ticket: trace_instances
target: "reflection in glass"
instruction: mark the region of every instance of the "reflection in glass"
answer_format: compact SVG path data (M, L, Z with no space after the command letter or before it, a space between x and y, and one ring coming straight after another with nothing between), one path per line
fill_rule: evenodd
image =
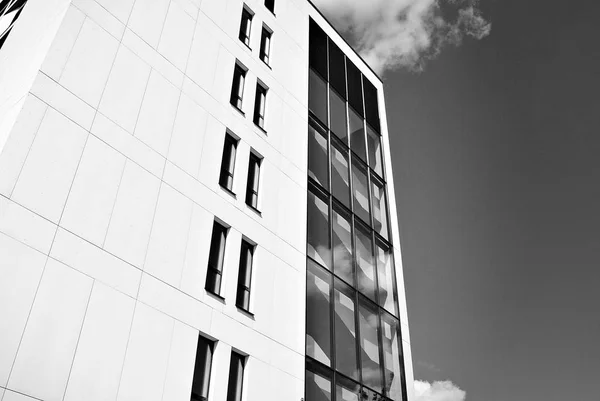
M382 392L383 383L380 364L379 351L379 318L377 312L377 307L372 306L369 302L361 298L359 306L360 335L362 382L367 386L378 392Z
M344 214L338 213L338 211L334 209L332 213L333 237L333 251L334 273L350 284L354 285L354 274L352 254L351 224L349 218Z
M348 155L347 151L338 149L337 145L331 146L331 159L332 167L331 165L332 183L332 194L348 208L350 208L350 197L349 174L349 168ZM335 142L331 143L335 145Z
M366 161L366 147L365 143L364 122L362 118L351 108L349 108L349 123L350 139L351 143L350 148L364 161Z
M389 247L378 242L376 249L377 263L377 273L379 289L379 304L393 314L397 315L396 305L394 299L395 278L391 254Z
M310 70L309 83L309 109L324 125L328 126L327 93L327 83L312 70Z
M363 95L361 73L359 69L347 58L346 67L347 76L348 94L348 100L350 105L363 117Z
M307 265L306 332L306 354L328 366L331 366L331 355L330 338L331 334L330 319L330 301L331 275L309 260Z
M324 133L314 127L309 125L309 137L308 160L309 177L313 178L318 183L324 188L328 190L328 164L327 139Z
M372 204L373 216L373 223L375 231L379 233L383 237L387 239L388 237L387 206L385 191L384 185L376 180L372 178L372 196L373 200Z
M355 224L355 256L358 268L358 290L373 300L376 300L375 275L375 270L373 256L373 251L371 237L370 233L357 222Z
M329 43L329 83L342 97L346 98L346 82L345 59L345 55L334 42L330 38Z
M305 391L306 401L331 401L331 380L325 377L320 374L311 372L307 369L306 374Z
M359 398L360 387L358 384L344 378L338 375L336 386L336 401L362 401L364 400Z
M369 199L367 173L366 168L358 162L354 162L352 168L353 185L354 213L366 222L370 224Z
M355 301L355 291L348 286L344 284L338 279L336 279L334 296L335 300L335 337L334 341L336 354L336 370L354 379L358 379L358 368L356 350Z
M339 138L346 144L348 143L347 134L347 124L346 107L346 103L334 90L330 89L330 127L333 133Z
M383 177L383 165L382 160L381 139L379 135L367 124L367 140L369 155L369 164L372 169L381 177Z
M329 236L329 208L327 203L311 192L308 193L308 237L307 252L309 256L324 266L331 270L331 246Z
M400 340L398 334L399 322L389 314L385 313L382 316L383 351L385 372L385 391L386 395L396 401L402 401L402 387L401 357Z

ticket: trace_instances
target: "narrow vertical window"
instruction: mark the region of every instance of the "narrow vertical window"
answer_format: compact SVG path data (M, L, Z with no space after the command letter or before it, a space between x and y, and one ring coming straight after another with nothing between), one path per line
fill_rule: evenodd
M260 54L260 58L265 64L270 65L270 52L271 44L272 32L263 26L261 35Z
M241 111L242 109L242 105L244 88L245 80L246 70L239 65L237 63L234 70L233 82L230 99L230 103L235 107Z
M232 352L231 356L229 376L229 380L227 396L227 401L241 401L242 397L243 377L244 373L245 361L246 357L237 353L238 352Z
M307 271L306 296L306 355L328 366L331 366L332 353L331 350L331 306L330 295L332 287L331 275L314 262L308 259Z
M231 192L233 185L233 180L235 164L236 152L238 141L230 135L226 133L223 151L220 175L219 180L219 184L224 188Z
M207 401L208 399L211 371L212 359L214 348L214 342L211 341L199 335L197 348L191 395L191 401Z
M259 83L257 83L255 99L254 114L253 120L256 125L263 129L264 129L265 125L265 120L266 100L267 90L264 86Z
M242 15L241 19L239 35L239 40L247 46L250 47L250 39L251 27L253 15L245 6L242 11Z
M238 280L238 284L236 300L236 306L246 311L249 311L250 301L250 295L251 281L253 258L255 247L245 240L242 240Z
M219 295L221 286L223 267L226 240L227 232L227 228L215 221L213 227L210 249L205 289L214 294Z
M273 13L274 13L274 10L275 0L265 0L265 2L264 3L266 8Z
M258 210L258 195L259 187L260 171L260 167L262 163L262 159L258 156L251 152L249 163L248 176L246 194L246 204L254 209Z

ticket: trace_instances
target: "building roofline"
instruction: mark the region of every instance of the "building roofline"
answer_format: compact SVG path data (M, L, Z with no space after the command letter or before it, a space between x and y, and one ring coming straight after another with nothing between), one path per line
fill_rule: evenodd
M379 74L374 71L371 67L363 58L354 48L343 36L333 25L329 20L318 8L313 2L312 0L307 0L308 2L317 12L329 25L342 40L345 43L351 48L358 57L364 64L374 75L383 85L383 81L379 75Z

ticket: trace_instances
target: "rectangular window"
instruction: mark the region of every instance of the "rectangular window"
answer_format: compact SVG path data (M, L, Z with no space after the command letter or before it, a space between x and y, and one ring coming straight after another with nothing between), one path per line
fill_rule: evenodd
M387 239L389 235L387 213L387 203L384 184L378 181L372 173L372 188L371 192L372 198L373 227L378 234Z
M352 239L352 231L350 214L334 203L334 208L332 214L333 238L332 236L333 248L333 261L335 274L347 282L354 286L354 269L353 262Z
M326 126L328 126L328 115L327 92L327 83L315 72L311 68L309 75L309 109L318 119L322 123Z
M262 163L262 159L258 156L253 153L250 153L250 157L249 164L247 185L246 194L246 204L254 209L258 210L258 193L259 189L260 169Z
M308 260L307 270L306 313L306 355L311 357L328 366L331 366L331 334L330 295L332 287L331 278L331 274L326 271L311 260Z
M348 151L341 145L332 140L331 153L331 172L332 180L331 190L334 197L341 202L350 210L350 195Z
M219 180L219 184L224 188L231 192L233 187L233 181L235 164L236 152L238 141L230 135L226 133L223 151L221 168Z
M364 121L362 117L357 114L353 108L349 108L349 122L350 142L350 146L353 152L355 152L362 160L366 162L366 147L365 138Z
M244 87L245 82L246 70L238 64L235 65L231 94L230 99L230 103L239 110L242 111L242 106Z
M228 390L227 395L227 401L241 401L242 397L243 377L246 357L237 353L238 352L232 352L231 355L229 378Z
M253 120L256 125L263 129L265 128L265 120L266 100L267 90L264 86L259 83L257 83L255 99L254 114Z
M273 13L274 13L274 8L275 0L265 0L265 4L264 2L266 8Z
M357 336L355 324L355 313L356 309L355 302L355 291L347 285L336 279L334 295L335 303L335 338L334 338L336 357L336 370L353 379L358 379L358 362L356 349L357 343Z
M244 6L241 19L239 35L239 40L247 46L250 47L250 39L251 27L253 16L253 14Z
M306 364L305 385L305 401L332 401L332 383L331 372L316 363L308 360Z
M255 246L242 239L240 258L237 293L236 300L236 306L246 311L249 311L250 303L250 293L253 257Z
M263 26L261 35L260 54L260 58L265 64L270 65L270 54L271 44L272 32Z
M207 339L199 335L197 348L191 395L191 401L207 401L208 399L211 371L212 360L214 349L214 342Z
M353 209L355 214L362 219L365 223L370 224L369 190L368 185L367 168L354 157L352 165L353 204Z
M316 124L309 125L308 146L308 175L326 190L329 190L328 169L328 153L327 134L316 125Z
M380 350L381 346L379 338L380 334L380 329L378 312L378 308L366 300L360 297L359 312L360 341L361 355L362 382L369 387L377 392L381 393L383 389L383 380L381 367Z
M227 228L215 221L213 227L209 256L208 268L207 273L205 289L214 294L219 295L220 291L222 276L227 232Z
M327 36L320 26L311 18L309 25L309 66L311 70L315 70L322 77L327 77L328 66L327 49L328 51Z
M377 288L376 287L376 274L375 263L373 253L373 245L370 231L356 220L355 221L355 256L358 278L358 287L359 291L374 301L376 301Z
M332 265L331 257L332 259L331 245L329 233L329 206L325 196L315 190L308 193L308 201L307 232L308 237L307 250L307 254L316 261L330 270Z
M336 92L336 91L330 88L329 96L330 108L330 127L332 132L340 139L346 144L348 144L347 131L348 131L347 124L346 103Z
M367 140L369 160L369 164L372 169L381 177L383 177L383 165L381 143L381 138L369 124L367 124Z

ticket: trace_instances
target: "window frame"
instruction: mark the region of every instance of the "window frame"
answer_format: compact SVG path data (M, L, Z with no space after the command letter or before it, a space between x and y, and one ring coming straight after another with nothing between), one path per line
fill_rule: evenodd
M254 152L252 150L249 157L248 172L246 191L245 202L247 206L260 213L259 209L259 205L260 181L261 170L263 158ZM252 202L255 198L256 202Z
M227 388L227 392L226 401L242 401L245 367L247 360L247 356L239 352L232 348L230 359L230 364L228 380ZM238 370L235 378L236 380L235 394L231 394L232 386L232 378L234 366L237 366L241 368L241 372ZM234 362L238 362L239 360L239 364L234 364ZM239 383L237 382L239 379Z
M254 260L254 256L256 249L256 244L253 243L245 238L242 238L241 245L240 258L238 274L238 279L236 297L236 307L248 313L250 313L252 279L252 275ZM240 292L247 293L247 304L244 303L244 298L240 299ZM244 260L244 252L246 256ZM244 273L243 278L242 273Z
M227 130L225 137L219 178L219 185L228 192L234 195L233 188L235 169L235 165L237 153L237 147L239 143L239 139L234 136Z
M264 3L265 7L274 15L275 15L275 0L265 0Z
M223 298L220 294L222 284L223 274L228 232L230 227L215 219L213 225L211 236L211 242L209 250L209 258L207 267L207 271L205 283L205 290L209 293L214 295L222 299ZM215 289L209 287L209 274L215 274ZM212 261L211 259L216 253L217 261ZM219 243L215 245L215 239L218 239Z
M267 95L269 88L265 85L258 79L257 83L255 95L255 99L253 119L254 124L258 127L264 132L266 132L265 127L266 111Z
M190 398L191 401L207 401L209 396L212 366L216 342L209 339L200 334L198 336L194 369L192 377L192 386ZM198 364L198 360L200 348L201 345L207 347L210 352L210 362L206 362L207 357L202 363L204 366L200 367ZM206 388L202 386L201 390L204 390L205 394L194 394L194 382L200 374L202 374L202 377L198 377L202 381L203 385L206 381ZM199 369L200 368L205 368L208 364L208 373L205 369L200 373ZM206 373L208 377L205 377Z
M245 4L244 4L242 9L242 13L241 18L240 27L238 35L238 39L247 47L250 49L250 43L252 27L252 23L254 16L254 14L250 8Z
M270 60L271 50L273 31L265 25L263 24L261 32L261 39L259 53L259 58L270 68Z
M230 104L244 115L244 113L242 109L243 105L243 101L247 71L247 69L240 62L236 61L234 71L232 83L232 87L230 97ZM235 87L237 82L237 88Z

